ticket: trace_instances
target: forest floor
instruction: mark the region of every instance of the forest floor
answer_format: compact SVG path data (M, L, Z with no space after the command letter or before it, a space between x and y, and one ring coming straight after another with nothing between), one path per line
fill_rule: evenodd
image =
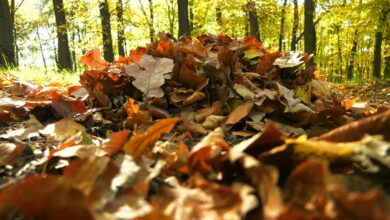
M91 69L69 81L56 81L27 79L16 74L4 74L0 81L0 219L7 219L177 219L389 219L390 213L390 86L376 82L364 84L330 84L320 79L315 69L305 69L302 65L311 58L304 54L271 53L255 40L248 38L241 42L225 37L200 36L197 41L187 38L179 44L161 36L160 41L148 48L137 48L126 58L122 58L111 65L100 58L99 50L92 50L80 60ZM76 78L80 78L80 84L75 84Z

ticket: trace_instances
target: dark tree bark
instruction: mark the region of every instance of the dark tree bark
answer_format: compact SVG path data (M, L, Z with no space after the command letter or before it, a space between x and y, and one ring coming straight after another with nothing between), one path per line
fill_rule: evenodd
M58 46L58 63L57 63L59 70L65 70L63 69L71 70L72 68L72 63L70 53L68 37L67 32L67 26L66 17L63 4L63 0L53 0L53 5L55 14L57 30Z
M224 29L223 28L222 11L220 5L217 5L216 10L216 19L219 29L220 30Z
M0 31L1 29L0 38L0 67L4 67L7 65L15 65L14 42L13 30L9 5L7 0L0 0Z
M107 0L100 0L99 5L100 14L102 30L103 45L104 59L110 62L113 62L114 58L113 46L111 32L110 14Z
M316 34L314 21L314 17L315 7L314 0L305 0L304 3L304 43L305 51L309 54L315 54L316 52ZM315 66L314 59L312 59L306 63L306 67Z
M154 15L153 0L149 0L149 10L150 14L149 12L150 18L150 39L152 43L154 40L155 35L154 22Z
M117 20L118 28L117 26L118 44L118 51L119 55L124 57L125 56L124 41L125 43L124 31L123 12L123 7L122 0L118 0L117 3L116 7L117 13Z
M292 32L291 49L291 51L296 51L296 47L298 42L297 40L297 36L299 21L298 3L298 0L293 0L294 8L294 16Z
M187 35L189 36L191 35L190 24L189 26L188 8L188 0L179 0L177 1L178 5L178 11L179 33L179 37L183 35Z
M190 34L194 29L194 14L193 10L194 6L194 0L189 0L189 18Z
M384 76L385 79L390 79L390 54L387 54L384 59L385 59L385 63Z
M382 51L381 46L382 48L383 35L381 31L377 32L376 31L375 38L374 54L373 67L373 77L377 78L377 79L381 78L381 55Z
M351 56L348 67L347 74L347 78L348 80L352 80L354 76L353 71L354 73L354 61L357 50L358 38L358 30L355 30L353 43L352 46L351 52Z
M261 41L260 34L259 26L258 21L256 10L256 6L254 1L249 1L247 4L248 13L249 17L250 35L255 37L258 41Z
M281 14L281 23L280 27L279 42L279 51L283 51L283 45L284 33L285 17L287 2L287 0L284 0Z

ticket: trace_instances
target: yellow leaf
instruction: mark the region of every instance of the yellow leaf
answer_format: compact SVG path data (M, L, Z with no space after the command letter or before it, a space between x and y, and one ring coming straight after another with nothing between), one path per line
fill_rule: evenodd
M169 133L175 125L175 124L181 120L180 118L176 117L172 118L163 119L154 124L153 126L149 127L145 133L134 135L125 145L125 150L127 154L133 156L134 158L138 158L144 153L146 149L150 148L160 137L163 133Z

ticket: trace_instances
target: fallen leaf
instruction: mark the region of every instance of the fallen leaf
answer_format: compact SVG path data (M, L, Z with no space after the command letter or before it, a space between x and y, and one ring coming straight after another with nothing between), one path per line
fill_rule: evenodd
M175 124L181 120L180 118L174 117L176 118L171 118L163 119L159 121L150 127L148 128L146 132L141 134L137 134L131 137L131 139L126 143L124 147L127 154L132 156L137 159L148 149L152 147L155 142L160 138L161 134L170 132L175 125Z
M77 133L77 132L86 130L84 126L70 119L61 119L61 120L54 123L52 123L48 125L44 128L38 131L40 133L46 136L51 139L53 139L59 141L63 141L69 138Z
M111 133L107 139L103 141L102 146L101 146L104 151L108 153L107 154L111 156L115 154L121 150L124 146L130 133L130 131L126 130L121 131L112 133Z
M94 49L89 51L84 55L81 57L80 58L79 63L87 65L89 68L94 69L99 69L106 68L109 64L108 62L101 58L100 52L101 51L97 48Z
M233 125L235 124L248 115L251 111L254 104L253 102L249 102L249 101L235 108L228 116L226 122L227 125Z
M126 73L130 76L135 78L135 81L132 82L135 87L144 93L145 98L160 97L164 96L164 93L161 87L165 82L165 78L169 79L170 77L167 73L171 73L174 65L172 59L164 58L154 58L149 55L143 55L140 61L135 64L131 64L126 66Z
M4 166L5 165L12 165L19 157L22 153L24 147L23 146L19 146L15 144L11 143L0 143L0 167Z

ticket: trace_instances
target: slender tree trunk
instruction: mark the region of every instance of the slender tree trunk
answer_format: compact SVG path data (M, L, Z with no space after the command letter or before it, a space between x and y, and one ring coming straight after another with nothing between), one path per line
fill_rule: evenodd
M194 6L194 0L189 0L189 20L190 32L191 34L194 29L194 14L193 10Z
M65 70L63 69L71 70L72 68L72 63L70 54L68 37L67 32L67 25L65 13L63 4L63 0L53 0L53 5L55 14L57 30L58 46L58 66L59 70Z
M298 0L293 0L294 8L294 16L292 32L291 49L291 51L296 51L297 48L296 47L298 42L297 41L297 36L299 21L298 3Z
M179 26L179 37L183 35L187 35L189 36L191 35L190 30L189 20L188 13L188 0L179 0L177 1L178 5L178 14L179 20L178 18Z
M9 5L7 0L0 0L0 28L1 32L0 37L0 67L3 67L7 65L15 65L14 43L14 39L13 30Z
M124 57L125 55L124 43L125 39L124 34L124 30L123 11L123 7L122 0L118 0L117 3L116 7L117 13L117 25L118 45L118 53L119 55Z
M381 78L381 56L382 50L381 50L383 38L383 35L381 31L380 32L376 32L375 37L374 55L373 66L373 77L377 78L377 79Z
M388 55L383 59L385 59L385 63L384 76L385 79L390 79L390 54L386 54Z
M347 78L349 80L351 80L354 76L353 74L354 70L355 56L357 51L358 37L358 30L355 30L353 44L352 43L351 55L348 67Z
M343 63L342 50L341 46L340 31L340 27L338 26L336 26L337 36L337 45L338 51L339 65L339 69L341 81L342 81L343 77L343 69L342 67Z
M152 43L154 40L155 35L154 22L154 15L153 0L148 0L149 2L149 10L150 14L149 12L150 18L150 39Z
M172 34L173 34L174 30L175 16L174 4L174 0L164 0L166 1L167 9L168 18L169 26L169 33Z
M222 11L221 6L218 4L216 8L216 19L218 26L219 31L222 31L223 29Z
M260 34L260 32L258 20L256 10L256 6L254 1L249 1L247 4L248 13L249 17L250 35L255 37L258 41L261 41Z
M284 34L285 18L287 2L287 0L284 0L281 14L281 22L280 26L279 43L279 51L283 51L283 44Z
M114 58L113 46L111 32L110 14L107 0L100 0L99 6L102 30L103 46L104 55L104 59L110 62L113 62Z
M314 0L305 0L304 3L304 40L305 52L306 52L310 54L315 54L316 52L316 34L314 21L314 17L315 7ZM315 65L314 60L315 59L312 59L306 63L306 67L314 66Z
M46 60L44 54L43 48L40 35L39 32L39 30L37 26L36 29L36 34L38 41L38 42L40 49L42 60L45 68L45 72L47 72L47 65Z

